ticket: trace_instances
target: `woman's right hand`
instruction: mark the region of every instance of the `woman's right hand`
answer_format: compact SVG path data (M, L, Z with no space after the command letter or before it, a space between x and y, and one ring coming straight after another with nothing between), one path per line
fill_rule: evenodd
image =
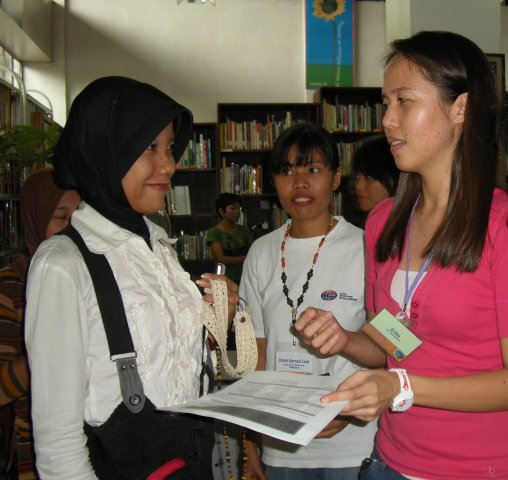
M340 414L355 417L363 421L369 422L375 420L377 417L391 406L392 401L400 391L400 382L396 373L390 372L383 369L373 369L369 370L361 370L354 373L340 384L335 392L329 393L321 398L321 403L327 403L335 401L349 401Z
M295 324L294 328L299 336L303 339L306 344L319 351L320 355L331 356L341 352L344 350L349 341L347 333L340 325L331 312L315 308L309 307L302 314Z

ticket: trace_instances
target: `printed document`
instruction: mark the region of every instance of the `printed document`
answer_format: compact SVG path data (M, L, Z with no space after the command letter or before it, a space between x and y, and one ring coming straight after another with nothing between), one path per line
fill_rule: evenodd
M337 376L320 376L270 371L255 371L217 392L205 396L181 406L160 408L161 410L179 413L187 413L224 420L285 441L306 446L346 405L346 401L323 404L319 401L323 395L335 391L341 379Z

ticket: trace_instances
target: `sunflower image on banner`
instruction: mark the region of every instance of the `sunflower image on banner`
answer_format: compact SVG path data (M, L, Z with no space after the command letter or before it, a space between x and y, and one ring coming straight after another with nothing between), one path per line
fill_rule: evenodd
M353 0L306 0L305 6L306 28L306 85L310 90L324 86L353 86Z

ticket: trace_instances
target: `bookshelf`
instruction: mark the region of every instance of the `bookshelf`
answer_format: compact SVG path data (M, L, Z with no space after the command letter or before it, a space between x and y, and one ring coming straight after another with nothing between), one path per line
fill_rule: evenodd
M217 223L215 208L215 199L220 192L232 192L241 195L246 227L252 228L254 237L280 226L287 218L279 203L269 175L267 164L275 139L287 127L299 121L320 123L331 131L337 141L346 174L340 188L340 213L354 223L355 215L351 201L352 192L347 177L353 151L361 140L381 130L381 90L377 88L327 88L316 91L313 103L218 103L217 108L217 123L194 123L192 138L187 149L179 162L178 168L172 180L172 190L168 196L167 206L170 222L171 237L178 238L176 246L182 266L195 278L205 271L213 271L213 262L209 257L205 241L206 230ZM362 118L362 125L332 126L323 120L329 116L330 105L336 106L342 103L349 106L347 110L354 120ZM365 124L367 112L371 123Z
M29 174L33 171L37 157L43 161L46 144L42 146L47 139L54 134L58 126L52 122L52 112L27 94L20 75L6 67L2 67L2 76L0 80L0 268L5 266L18 256L25 252L25 237L21 219L19 194L21 185ZM13 85L8 81L13 80ZM14 79L18 85L14 85ZM33 127L30 131L27 127Z
M381 88L375 87L322 87L314 92L314 102L319 105L321 125L333 135L338 145L342 169L342 181L339 190L340 195L341 213L347 220L356 225L362 225L365 219L365 214L355 209L355 193L351 178L352 170L352 160L356 150L363 140L372 135L383 133L382 120L383 110L382 105Z
M275 228L285 221L285 215L281 210L270 177L267 164L275 139L286 128L299 121L314 123L319 122L318 105L310 103L218 103L218 155L220 159L219 176L219 191L239 194L242 198L242 206L247 226L253 230L254 236Z
M209 259L208 250L205 240L206 236L206 230L216 224L215 201L217 196L218 186L217 178L216 143L217 128L215 123L194 123L193 132L187 148L178 164L177 170L172 179L172 189L168 195L167 203L170 225L171 237L178 238L176 246L181 265L194 277L199 277L202 273L213 271L213 261Z

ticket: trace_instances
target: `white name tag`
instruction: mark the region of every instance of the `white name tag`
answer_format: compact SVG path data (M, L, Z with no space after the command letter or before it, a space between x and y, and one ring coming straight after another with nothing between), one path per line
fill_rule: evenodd
M306 374L314 374L314 357L308 353L304 351L297 350L289 344L278 344L277 347L275 359L276 371Z

